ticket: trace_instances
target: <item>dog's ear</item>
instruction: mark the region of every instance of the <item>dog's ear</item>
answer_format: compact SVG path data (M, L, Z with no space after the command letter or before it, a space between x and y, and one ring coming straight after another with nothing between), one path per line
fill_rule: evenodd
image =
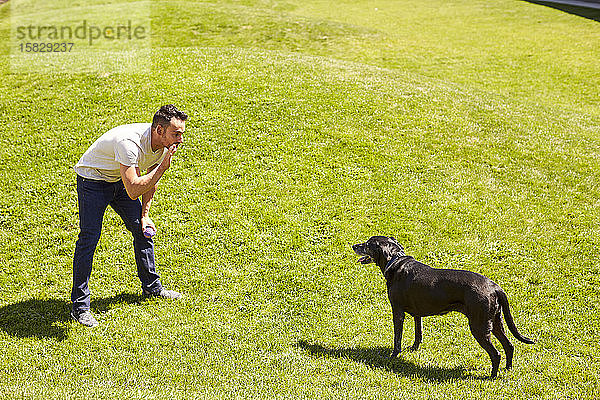
M402 245L393 237L388 238L396 245L398 246L401 253L404 254L404 249Z

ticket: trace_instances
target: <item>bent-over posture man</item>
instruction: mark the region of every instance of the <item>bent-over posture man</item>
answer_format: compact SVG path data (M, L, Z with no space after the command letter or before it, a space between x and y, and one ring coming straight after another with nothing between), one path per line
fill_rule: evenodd
M187 115L172 105L162 106L155 114L152 123L138 123L119 126L110 130L101 136L83 155L74 168L77 175L77 185L80 231L76 245L73 263L73 283L71 298L73 303L71 317L85 326L93 327L99 325L90 311L90 291L88 285L91 273L94 252L100 237L103 218L106 208L110 205L122 219L133 236L135 257L138 275L144 295L173 299L181 297L179 293L163 288L155 266L153 239L144 236L144 229L150 227L156 232L156 228L149 216L149 209L159 180L170 166L172 157L178 145L182 143ZM143 176L141 171L148 171Z

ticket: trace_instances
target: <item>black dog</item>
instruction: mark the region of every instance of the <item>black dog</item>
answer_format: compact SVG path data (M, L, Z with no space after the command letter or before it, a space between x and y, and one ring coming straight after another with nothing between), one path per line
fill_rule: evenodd
M386 280L389 299L392 307L394 328L394 349L391 356L395 357L400 353L403 325L406 313L413 315L415 322L415 341L411 349L416 351L422 340L422 331L421 318L426 316L441 315L454 311L462 312L468 319L471 332L477 341L490 356L492 364L491 376L496 378L500 362L500 354L491 343L490 332L499 340L506 354L506 368L511 369L514 351L514 347L505 334L501 316L503 312L509 329L516 338L524 343L533 344L532 340L521 335L518 331L511 315L506 294L498 285L485 276L468 271L445 269L435 269L417 261L412 257L405 255L403 247L392 237L374 236L365 243L353 245L353 250L361 257L359 262L366 264L373 262L379 266Z

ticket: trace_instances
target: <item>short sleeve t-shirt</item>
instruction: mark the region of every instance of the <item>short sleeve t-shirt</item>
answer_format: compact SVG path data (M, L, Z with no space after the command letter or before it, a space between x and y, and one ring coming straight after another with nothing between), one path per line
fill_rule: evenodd
M121 180L120 169L120 164L139 167L140 171L146 170L150 167L161 162L168 149L162 148L153 153L151 146L151 123L137 123L115 127L104 134L93 143L83 155L74 168L75 172L83 178L113 182Z

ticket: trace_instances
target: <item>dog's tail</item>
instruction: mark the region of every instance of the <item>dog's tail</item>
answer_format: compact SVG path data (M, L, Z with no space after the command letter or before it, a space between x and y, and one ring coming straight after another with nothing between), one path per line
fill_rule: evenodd
M534 341L522 335L517 329L510 311L508 299L506 293L500 289L496 291L502 310L505 320L510 331L515 337L522 342L529 344L534 344Z

